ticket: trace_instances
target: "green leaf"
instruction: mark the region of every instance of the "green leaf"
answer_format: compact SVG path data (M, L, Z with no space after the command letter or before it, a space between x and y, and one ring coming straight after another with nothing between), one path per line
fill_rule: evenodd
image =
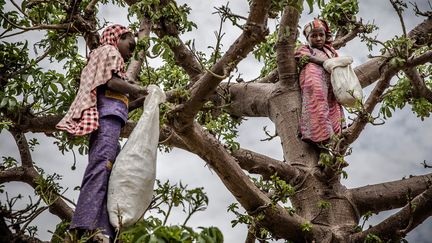
M1 102L0 104L0 108L1 108L5 107L8 102L8 97L4 97Z
M53 91L53 92L57 93L58 92L58 88L54 83L50 83L50 87Z
M312 228L312 226L310 222L306 222L300 225L302 231L305 232L309 232Z

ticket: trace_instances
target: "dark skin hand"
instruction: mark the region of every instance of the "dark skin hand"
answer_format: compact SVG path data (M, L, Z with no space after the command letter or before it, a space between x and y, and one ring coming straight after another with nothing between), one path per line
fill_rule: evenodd
M139 97L147 95L148 93L145 88L141 87L137 85L131 84L122 79L116 75L113 75L112 77L107 83L108 88L114 91L120 92L120 93L124 94L128 94L133 97Z

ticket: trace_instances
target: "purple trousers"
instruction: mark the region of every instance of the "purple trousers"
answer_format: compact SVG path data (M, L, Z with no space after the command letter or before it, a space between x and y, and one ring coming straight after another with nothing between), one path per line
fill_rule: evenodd
M116 116L106 116L100 118L98 130L94 131L90 136L89 149L89 160L82 183L80 193L75 211L71 222L70 229L94 230L99 229L104 234L113 238L115 234L114 229L110 224L107 209L107 199L108 181L114 161L120 150L120 145L118 141L120 135L120 131L122 127L122 120Z

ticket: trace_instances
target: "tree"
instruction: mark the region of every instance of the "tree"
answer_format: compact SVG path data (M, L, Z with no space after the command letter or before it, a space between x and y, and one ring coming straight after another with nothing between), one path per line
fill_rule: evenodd
M399 241L432 214L430 204L432 200L431 174L347 190L340 179L347 175L343 168L348 166L344 158L351 152L350 148L368 124L376 125L381 117L388 120L396 110L409 104L421 119L428 117L432 109L431 72L431 11L424 11L414 4L414 11L426 19L412 30L406 30L402 13L408 6L403 2L394 0L390 1L400 19L403 35L384 41L369 37L376 27L356 18L358 7L357 1L288 1L250 0L248 16L240 16L231 11L228 4L215 9L222 23L229 23L241 29L241 33L226 51L220 44L224 34L221 27L216 33L217 41L210 55L195 49L194 42L182 40L182 34L192 30L197 26L187 18L190 8L170 0L155 1L113 0L119 6L130 5L129 12L139 20L130 24L138 33L139 42L135 58L128 66L128 76L144 85L154 83L164 87L169 101L161 106L161 149L180 148L198 155L219 177L247 214L240 213L236 203L229 207L239 218L234 222L249 224L247 242L265 238L280 238L296 242L361 242ZM89 50L98 46L98 29L105 24L96 16L98 4L106 4L106 0L80 1L22 1L21 6L12 0L15 10L3 12L5 2L0 0L2 33L0 37L5 40L32 30L44 30L46 34L33 48L37 51L43 50L43 54L31 59L27 41L6 41L1 44L0 100L1 126L13 135L20 154L20 159L4 156L0 174L0 183L19 181L31 185L45 206L39 208L40 200L33 204L19 216L31 218L45 207L65 221L70 220L72 209L65 198L61 197L61 187L58 183L59 175L47 175L33 163L31 152L38 141L26 139L26 132L43 133L56 139L59 151L66 152L76 148L82 153L86 153L86 138L72 138L55 130L55 126L67 109L75 94L80 72L86 59L78 54L77 38L83 36ZM368 47L381 46L381 54L356 67L355 71L363 87L374 85L372 92L350 112L353 119L349 126L327 146L321 147L301 141L297 133L301 97L297 79L297 64L293 58L299 31L297 27L304 6L312 12L318 4L322 16L329 20L335 32L334 48L338 49L355 38L360 38ZM243 148L236 141L236 127L244 117L269 117L274 124L282 145L284 162ZM238 63L251 53L265 64L260 76L249 82L239 77L232 83ZM0 225L4 236L26 238L20 224L7 225L5 219L18 216L10 214L12 208L2 207ZM379 224L368 229L359 226L360 218L389 209L400 210ZM139 107L142 99L131 102L132 118L123 131L123 136L127 137L140 113ZM38 64L45 58L64 64L65 73L42 69ZM163 60L163 66L155 68L149 65L148 59L156 56ZM270 34L268 23L274 19L279 23L277 29ZM379 106L379 118L373 112ZM18 227L16 235L9 230ZM395 84L391 85L392 78L398 79ZM288 199L292 206L287 206Z

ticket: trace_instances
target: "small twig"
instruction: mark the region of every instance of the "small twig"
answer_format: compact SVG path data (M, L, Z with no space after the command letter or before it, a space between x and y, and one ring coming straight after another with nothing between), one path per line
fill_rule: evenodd
M26 27L20 26L16 24L11 21L5 16L2 14L0 14L0 17L7 21L8 23L16 28L24 30L39 30L43 29L50 30L62 30L69 29L72 25L72 23L57 24L49 25L38 25L31 27Z
M427 164L425 159L422 164L421 162L421 164L425 167L423 168L432 168L432 165Z
M260 141L269 141L278 136L277 132L275 131L274 135L270 134L268 130L267 131L267 126L265 126L264 125L263 130L268 137L264 139L260 139Z
M51 46L46 49L46 50L42 55L38 57L34 60L36 62L33 64L36 64L43 60L49 53L53 47ZM8 77L12 77L28 69L32 66L32 63L29 64L25 66L25 67L21 69L16 71L8 76ZM63 39L66 35L68 33L63 33L59 38L59 40Z
M405 38L407 37L407 33L405 23L402 15L402 11L403 11L402 7L406 7L406 4L398 0L390 0L390 1L398 16L402 27L403 33L403 37ZM409 50L407 45L404 47L405 51L405 58L406 60L409 56Z
M8 32L12 30L12 28L8 27L10 28L5 29L0 35L0 39L1 38Z
M214 49L215 50L214 55L213 66L216 62L220 51L220 47L222 38L225 34L225 33L222 34L223 23L225 22L226 18L227 17L220 13L219 12L220 19L220 23L218 32L215 32L216 40L216 45ZM227 5L228 7L228 2Z
M227 19L229 19L233 25L243 30L243 27L237 23L237 19L241 19L242 20L247 21L247 18L243 16L232 13L230 8L228 7L229 1L226 5L219 8L215 7L215 9L218 11L213 13L218 13L223 16Z
M23 15L29 19L34 22L37 22L35 21L22 10L24 9L21 9L19 5L17 3L16 4L14 0L11 0L11 2Z
M402 7L404 6L403 3L398 0L390 0L391 3L393 7L397 13L398 16L402 27L403 32L403 36L406 37L407 35L407 33L404 21L402 14Z
M31 216L23 227L21 228L20 233L21 234L23 234L24 230L27 229L28 225L37 217L43 212L50 207L46 206L43 206L45 207L42 207L37 210L33 213L32 212Z
M417 3L414 3L410 2L410 4L414 7L414 11L416 15L418 15L426 17L432 17L432 11L428 11L424 12L420 11L419 7L418 7ZM428 1L429 6L432 10L432 5L430 1Z

